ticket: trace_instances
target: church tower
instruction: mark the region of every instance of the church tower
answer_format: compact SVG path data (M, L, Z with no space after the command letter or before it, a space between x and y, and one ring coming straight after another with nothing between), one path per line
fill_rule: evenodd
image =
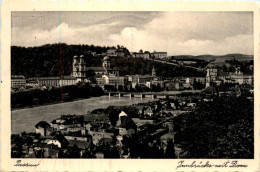
M106 69L110 68L110 64L109 57L107 56L105 56L103 60L103 67Z
M80 55L80 65L79 66L80 76L82 79L86 77L85 74L85 70L86 66L85 62L84 55Z
M211 86L211 83L215 81L217 78L217 69L207 69L206 82L206 88Z
M72 76L76 78L79 74L79 59L77 55L76 54L73 58L72 71Z
M155 77L156 75L155 69L153 65L152 74L152 76Z
M76 54L73 58L73 72L72 70L73 74L72 73L73 77L77 78L78 83L79 82L82 82L84 80L85 76L85 71L86 65L85 67L86 63L85 65L84 55L79 56L79 58Z

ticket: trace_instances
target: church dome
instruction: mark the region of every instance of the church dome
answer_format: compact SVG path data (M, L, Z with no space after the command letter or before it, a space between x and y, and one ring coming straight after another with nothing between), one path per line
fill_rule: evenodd
M107 57L106 55L103 59L103 61L108 61L109 59L108 55Z

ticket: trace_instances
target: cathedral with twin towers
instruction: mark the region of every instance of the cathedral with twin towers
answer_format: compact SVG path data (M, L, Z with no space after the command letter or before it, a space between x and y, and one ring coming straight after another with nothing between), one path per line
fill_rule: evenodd
M103 61L102 66L98 67L87 67L87 66L84 54L79 56L75 55L73 58L72 69L72 76L76 78L77 80L77 82L83 82L87 80L87 71L91 71L90 70L94 71L96 76L100 76L104 75L111 76L119 76L119 71L110 67L110 61L109 56L105 56L103 59Z

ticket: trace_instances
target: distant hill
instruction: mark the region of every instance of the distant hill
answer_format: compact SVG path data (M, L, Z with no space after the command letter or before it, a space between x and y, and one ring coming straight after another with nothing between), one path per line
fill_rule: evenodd
M174 59L179 60L183 60L181 59L188 60L197 59L202 60L211 61L215 60L214 61L224 62L226 60L237 59L235 60L242 61L249 60L253 60L253 55L236 54L228 54L226 55L219 56L211 55L201 55L195 56L187 55L183 55L173 56Z

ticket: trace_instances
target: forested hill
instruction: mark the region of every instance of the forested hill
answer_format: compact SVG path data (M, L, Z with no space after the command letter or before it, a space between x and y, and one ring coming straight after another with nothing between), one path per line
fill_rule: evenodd
M74 55L78 55L83 54L88 51L92 51L98 53L106 52L109 47L105 47L84 45L77 45L55 44L50 44L37 47L29 47L29 48L13 46L11 48L11 71L13 76L19 74L23 75L27 77L40 76L59 76L61 67L60 59L62 59L62 67L63 75L70 75L72 68L72 60ZM96 63L101 63L93 60L93 66Z
M24 75L26 78L31 77L38 77L42 76L46 77L51 76L60 76L60 71L62 71L62 75L70 75L72 70L72 61L74 55L79 55L84 54L87 66L102 66L102 57L96 56L94 57L86 52L90 51L95 52L98 54L105 53L110 47L106 47L82 45L51 44L53 45L46 45L38 47L29 47L29 48L13 46L11 48L11 69L12 75ZM120 71L120 75L124 75L145 74L150 74L154 65L157 75L166 77L181 76L205 76L205 73L181 66L174 66L160 63L148 60L118 57L119 58L115 57L111 59L111 67L117 67Z

